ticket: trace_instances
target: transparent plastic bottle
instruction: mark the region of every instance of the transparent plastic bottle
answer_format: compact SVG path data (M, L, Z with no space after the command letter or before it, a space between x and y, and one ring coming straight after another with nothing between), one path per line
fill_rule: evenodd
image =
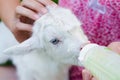
M87 69L99 80L120 80L120 55L114 52L108 48L103 46L101 46L94 44L89 44L85 46L81 51L79 57L79 63L80 67L81 65L85 67Z

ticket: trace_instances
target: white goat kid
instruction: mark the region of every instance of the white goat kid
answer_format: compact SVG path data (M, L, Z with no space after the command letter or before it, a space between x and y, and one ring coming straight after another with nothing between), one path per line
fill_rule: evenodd
M88 40L86 36L84 34L80 26L82 25L80 23L74 15L70 10L58 7L56 8L50 8L48 9L49 11L39 19L35 22L33 29L33 34L30 39L27 40L20 44L10 48L4 51L4 54L8 55L10 57L17 69L18 75L20 79L21 80L68 80L68 71L70 66L74 64L77 65L77 59L79 55L80 49L84 44L88 42Z

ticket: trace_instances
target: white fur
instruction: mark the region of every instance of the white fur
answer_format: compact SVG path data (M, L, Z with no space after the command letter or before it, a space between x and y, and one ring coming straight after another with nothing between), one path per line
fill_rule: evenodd
M4 51L4 55L6 55L10 57L17 69L17 72L20 80L68 80L68 71L70 66L74 64L77 65L77 59L79 55L80 49L82 46L83 45L88 42L88 40L86 36L84 34L80 26L81 25L79 21L77 19L72 12L67 9L61 8L59 7L55 8L51 8L49 7L48 9L49 11L39 19L35 22L33 29L33 34L30 39L27 40L20 44L7 49ZM57 43L53 43L56 41L53 39L59 39L59 42ZM2 54L1 58L3 56Z

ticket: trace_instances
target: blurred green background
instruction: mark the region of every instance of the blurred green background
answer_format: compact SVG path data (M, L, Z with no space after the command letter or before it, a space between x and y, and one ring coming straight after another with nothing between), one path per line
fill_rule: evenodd
M52 0L57 3L58 3L58 0Z

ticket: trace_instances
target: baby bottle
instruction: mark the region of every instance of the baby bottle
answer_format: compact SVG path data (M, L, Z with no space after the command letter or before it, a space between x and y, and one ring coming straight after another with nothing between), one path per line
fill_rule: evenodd
M96 44L89 44L85 46L81 51L79 55L79 63L80 67L81 65L85 67L87 69L99 80L120 80L120 55L114 52L108 48L103 46L100 46Z

